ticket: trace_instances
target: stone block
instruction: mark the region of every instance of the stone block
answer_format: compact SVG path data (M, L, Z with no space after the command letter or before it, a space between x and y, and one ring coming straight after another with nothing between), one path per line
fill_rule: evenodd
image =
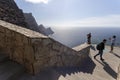
M49 54L51 58L52 57L53 57L57 55L59 53L51 49Z
M23 35L22 38L24 46L25 45L29 45L30 43L30 39L27 37Z
M50 58L49 65L50 66L58 66L56 65L58 62L58 57L57 56L53 56Z
M4 34L8 37L11 37L12 35L12 31L8 29L5 29L5 33L7 34Z
M5 33L5 28L1 26L0 27L0 33Z
M23 46L23 38L22 37L23 35L16 33L15 36L15 44L19 46Z
M24 65L27 70L26 71L31 74L34 74L34 68L33 64L27 63L24 64Z
M24 48L24 57L26 62L29 63L33 63L34 61L35 54L34 53L33 49L31 45L25 45Z
M5 47L5 35L2 33L0 33L0 47Z
M39 58L44 57L49 57L50 55L50 49L46 47L48 46L35 45L34 46L35 58L37 60L39 60Z
M4 48L5 54L9 56L11 53L11 47L9 46L5 47Z
M53 43L53 49L59 52L59 50L61 47L61 45L56 42L57 43Z
M20 63L20 64L24 64L24 50L23 46L17 46L14 48L13 59L14 60Z
M44 38L46 39L42 39L42 43L45 47L46 46L52 43L52 41L48 38Z
M36 74L45 69L44 64L41 64L41 62L36 62L33 64L34 68L34 74Z
M5 43L6 47L9 46L13 45L13 39L15 38L5 36Z

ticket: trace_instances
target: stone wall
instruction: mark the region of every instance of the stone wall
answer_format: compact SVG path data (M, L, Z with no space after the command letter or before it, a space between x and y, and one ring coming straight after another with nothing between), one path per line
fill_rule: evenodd
M52 39L37 32L24 28L23 28L19 26L8 23L0 20L0 49L6 52L7 56L8 54L10 58L11 59L25 66L29 73L35 74L39 72L39 71L48 67L52 67L57 66L57 67L66 66L80 66L80 62L81 64L88 56L90 48L89 45L85 45L85 46L79 49L79 51L77 51L66 46Z
M89 52L90 49L88 45L87 45L78 52L68 47L67 47L60 43L50 38L46 39L32 39L32 41L31 39L33 48L35 55L35 64L34 62L35 70L34 68L36 74L38 70L39 71L41 71L37 69L40 69L50 67L56 66L57 67L61 67L65 66L63 67L72 66L80 66L80 62L81 63L83 62L85 58L88 58Z

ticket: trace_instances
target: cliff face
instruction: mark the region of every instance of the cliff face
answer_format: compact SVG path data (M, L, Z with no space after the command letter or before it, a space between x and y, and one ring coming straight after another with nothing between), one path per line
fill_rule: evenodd
M37 27L39 27L39 31L46 35L50 35L54 33L50 27L49 28L45 28L42 24Z
M47 35L51 34L55 34L54 33L50 27L46 29L46 33Z
M0 20L1 20L14 24L27 28L32 30L36 31L45 35L49 35L54 32L51 30L52 31L45 29L47 28L44 28L43 24L42 27L39 27L35 19L32 15L32 13L23 13L21 9L19 9L14 0L0 0Z
M42 25L38 25L35 19L32 15L32 13L24 13L25 20L28 25L29 29L33 30L48 36L49 35L54 33L51 28L47 28L47 29L41 24Z
M24 13L25 20L28 25L29 29L39 32L38 27L38 25L35 19L32 15L32 13Z
M0 0L0 20L2 20L15 24L23 27L28 28L26 23L25 20L23 13L21 9L19 9L14 1L15 0Z

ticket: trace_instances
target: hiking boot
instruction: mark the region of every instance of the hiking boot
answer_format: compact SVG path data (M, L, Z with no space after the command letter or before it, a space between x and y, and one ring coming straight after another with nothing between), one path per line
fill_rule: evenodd
M102 58L99 60L104 61L104 59Z
M96 59L96 56L94 56L94 59Z

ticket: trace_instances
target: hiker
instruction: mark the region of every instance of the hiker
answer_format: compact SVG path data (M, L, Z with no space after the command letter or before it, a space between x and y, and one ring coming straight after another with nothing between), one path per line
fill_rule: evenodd
M106 39L102 39L104 40L96 46L98 47L96 47L99 52L97 52L99 53L94 56L94 59L96 59L96 56L100 55L100 60L104 61L103 56L102 58L103 54L103 50L105 49L105 44L107 40Z
M91 44L91 33L87 34L87 43L90 44Z
M110 52L112 53L113 51L116 39L116 38L115 34L110 40L111 40L111 48Z

